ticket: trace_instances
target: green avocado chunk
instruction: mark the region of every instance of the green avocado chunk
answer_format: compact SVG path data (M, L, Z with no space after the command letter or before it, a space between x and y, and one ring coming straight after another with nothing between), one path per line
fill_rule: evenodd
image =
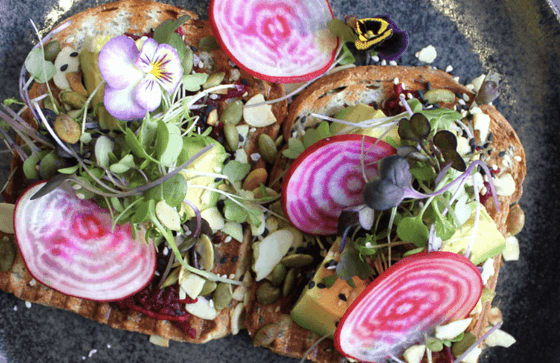
M473 264L477 265L491 258L504 251L506 244L505 237L501 234L492 218L488 214L484 206L480 205L480 212L476 235L472 248L470 258ZM474 209L469 219L463 224L462 228L457 230L453 236L448 240L443 242L442 250L457 253L461 253L467 249L472 237L474 230L475 212Z
M387 116L380 110L378 110L371 106L364 104L359 104L347 107L336 114L335 118L355 123L376 118L383 118ZM379 139L387 130L386 127L357 128L349 129L346 133L359 134L371 136ZM386 142L390 138L397 142L400 141L397 127L393 127L389 133L381 139ZM339 123L333 123L331 126L331 134L337 134L349 126Z
M355 275L353 280L355 287L353 288L345 281L340 278L336 279L333 285L329 287L325 286L325 282L332 278L336 277L336 270L328 267L337 264L340 257L339 248L340 237L332 246L328 253L316 272L312 280L305 288L302 294L296 303L290 314L294 322L299 325L322 336L334 333L336 327L336 323L340 320L349 306L368 285L368 281L362 280Z
M191 137L183 138L183 148L178 158L177 164L179 165L185 162L210 143L215 145L204 154L198 158L191 164L181 172L187 178L189 187L186 195L186 199L195 204L200 211L202 211L210 207L215 206L218 200L219 194L202 188L197 188L196 186L215 188L222 182L217 180L212 176L198 176L198 173L219 173L223 167L228 155L224 147L215 140L207 136L195 136Z

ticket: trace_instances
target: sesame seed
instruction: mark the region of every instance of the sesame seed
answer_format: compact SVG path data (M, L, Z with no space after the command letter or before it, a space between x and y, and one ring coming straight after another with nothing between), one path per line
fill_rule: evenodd
M463 94L463 97L464 101L468 102L470 99L469 95L467 94Z
M397 64L397 62L393 60L392 59L389 63L389 65L394 66L398 65Z
M240 256L235 255L237 256L233 256L232 258L232 262L235 263L238 261L239 257Z
M514 160L518 162L522 161L522 160L521 156L517 155L515 157L514 155Z
M25 305L27 309L28 307L28 309L32 307L32 306L31 302L27 301L25 301Z
M321 289L326 288L326 285L323 283L318 283L317 286L320 290Z
M232 239L232 237L230 236L228 236L224 239L224 243L227 243L231 241Z
M79 53L77 52L73 52L68 56L73 57L78 57Z
M396 85L398 85L400 82L399 78L397 76L395 79L394 77L393 83Z
M16 306L14 306L13 310L16 311L18 311L18 307Z
M448 65L445 70L445 71L449 73L449 72L453 71L453 67L450 65Z
M311 288L315 287L315 282L313 281L312 280L309 284L309 289L313 289Z
M29 282L29 286L34 286L36 284L36 280L34 279L33 279Z
M65 71L67 70L68 66L68 64L65 64L60 67L60 71L64 72Z
M505 151L501 151L498 155L499 157L503 157L507 154L506 153Z
M340 300L345 301L347 301L347 299L345 295L343 294L339 294L339 296L338 296Z
M372 59L374 62L379 62L380 60L379 56L375 55L377 56L373 56Z
M382 60L381 64L382 66L386 66L387 64L386 60Z

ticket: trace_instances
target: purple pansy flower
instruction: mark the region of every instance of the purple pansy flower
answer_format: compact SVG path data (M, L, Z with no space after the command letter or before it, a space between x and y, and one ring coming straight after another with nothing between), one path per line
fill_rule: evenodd
M147 113L155 110L160 106L164 93L173 94L183 76L183 71L177 51L171 46L167 44L160 44L152 38L147 39L139 52L134 40L126 36L118 36L108 41L99 54L98 63L101 74L106 83L104 98L104 105L109 113L116 118L125 121L143 118Z

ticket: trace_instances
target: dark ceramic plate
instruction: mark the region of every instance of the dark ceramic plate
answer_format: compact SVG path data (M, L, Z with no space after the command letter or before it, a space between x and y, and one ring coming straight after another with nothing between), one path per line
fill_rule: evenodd
M336 18L345 15L367 16L388 14L409 34L410 46L402 58L402 64L415 64L414 52L432 43L440 53L433 65L443 69L452 64L452 73L465 81L490 70L496 71L503 76L498 107L518 131L527 153L528 173L521 203L527 214L526 227L519 236L521 247L521 261L507 263L501 272L495 303L502 309L505 320L503 329L516 337L517 343L508 349L497 348L483 352L482 363L560 362L560 280L559 268L560 202L559 183L560 169L558 139L560 129L560 22L550 3L544 0L398 0L331 0ZM146 336L113 329L70 313L37 305L26 308L24 302L0 291L0 362L120 362L292 362L296 360L275 355L262 348L254 348L245 332L205 345L172 343L168 349L149 344ZM17 95L17 77L21 65L35 40L29 19L33 19L40 29L49 29L57 22L86 8L106 2L100 1L62 0L58 1L0 0L0 100ZM207 0L182 0L175 3L206 17ZM9 153L1 152L1 180L7 180Z

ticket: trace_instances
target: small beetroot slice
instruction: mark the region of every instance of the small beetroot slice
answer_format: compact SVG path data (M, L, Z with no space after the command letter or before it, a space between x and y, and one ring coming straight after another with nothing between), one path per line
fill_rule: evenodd
M108 211L103 209L92 201L78 199L70 188L59 187L46 195L34 200L29 200L46 182L40 182L27 189L17 202L14 215L15 236L26 266L36 280L66 295L98 301L110 301L125 298L144 288L150 281L155 271L156 263L156 254L153 246L132 238L130 225L118 226L111 233L111 217Z
M224 51L238 66L254 76L271 82L292 83L309 80L325 72L335 60L339 40L331 34L328 28L328 22L334 18L328 0L212 0L209 9L209 18L213 33Z
M320 235L329 235L336 234L339 216L344 209L364 204L362 192L365 182L362 170L362 159L363 159L365 174L368 180L378 175L377 170L377 163L380 159L394 154L396 150L388 144L373 137L351 134L335 136L318 141L305 150L294 162L287 171L284 180L282 192L282 205L286 216L295 227L306 233Z
M409 346L421 341L424 333L431 334L435 326L466 317L476 305L481 296L483 285L480 272L474 264L464 256L449 252L427 252L412 255L401 260L377 277L358 297L347 310L337 327L334 338L336 349L345 355L363 362L380 362L391 356L399 356Z

